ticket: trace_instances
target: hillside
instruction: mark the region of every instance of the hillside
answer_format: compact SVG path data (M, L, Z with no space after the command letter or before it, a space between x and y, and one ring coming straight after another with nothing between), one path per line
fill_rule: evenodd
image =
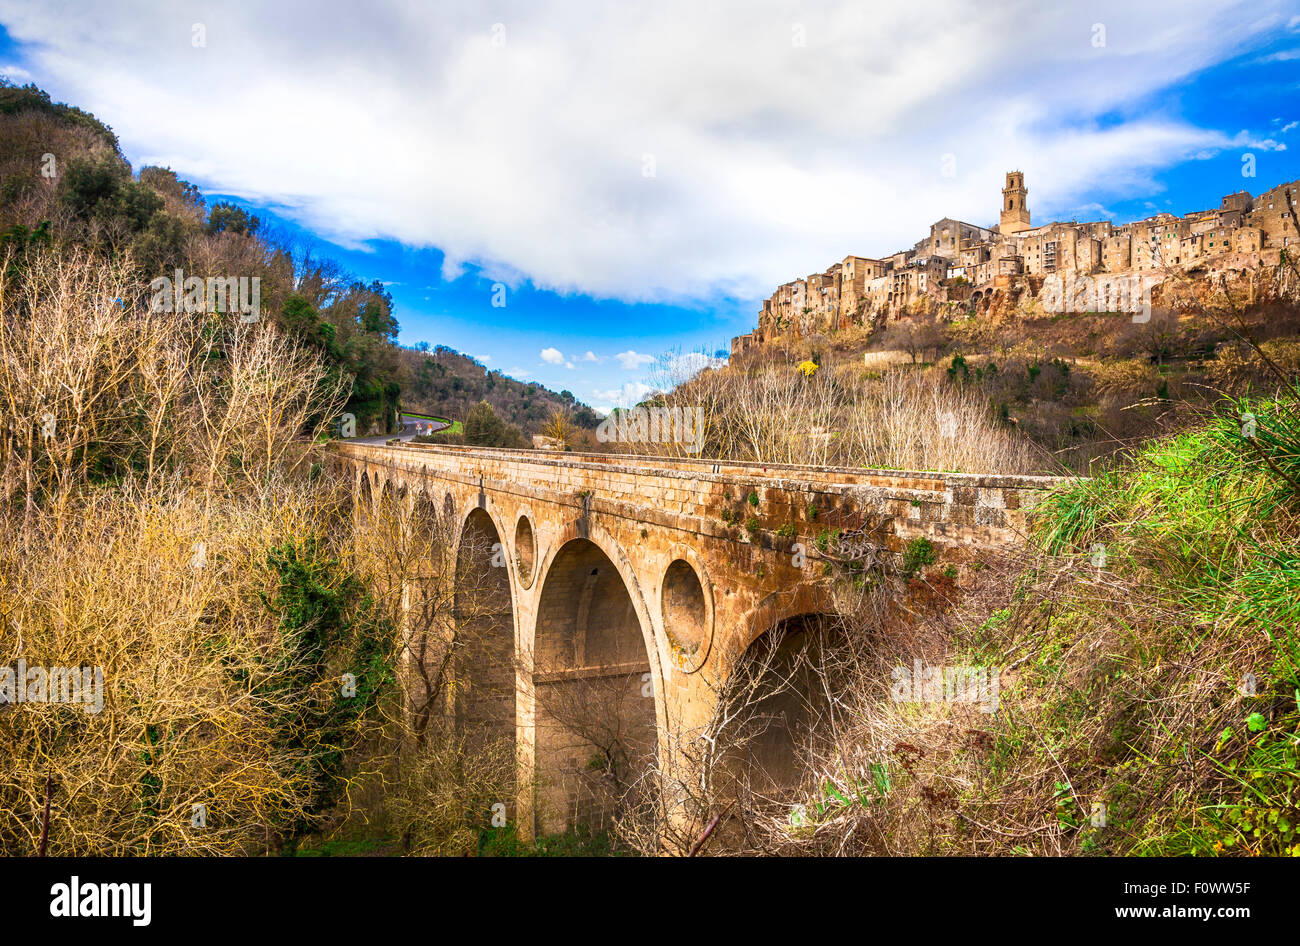
M536 383L519 381L496 370L490 370L473 358L441 345L431 349L424 345L412 349L401 349L402 363L407 373L403 391L403 402L406 408L462 421L476 403L486 400L506 423L516 426L527 436L536 434L554 411L569 411L576 426L583 429L595 428L601 419L590 407L576 400L570 391L554 392Z
M1072 465L1092 475L1062 483L1034 508L1022 546L941 567L925 545L887 560L825 564L838 609L823 644L836 658L807 660L811 692L836 693L837 710L804 748L803 782L791 794L755 801L746 815L750 836L730 838L731 854L935 856L1184 855L1300 855L1300 811L1296 791L1300 687L1298 522L1300 477L1300 339L1293 263L1213 284L1189 279L1161 298L1149 323L1116 313L1049 317L1027 300L1002 312L920 311L877 328L768 341L668 392L670 403L708 405L707 456L921 471L1057 472ZM899 692L895 683L922 664L946 689ZM839 536L829 527L790 537L825 551ZM974 705L971 680L983 680L982 706Z
M263 231L261 221L229 203L207 204L197 189L168 168L144 167L135 175L110 129L82 110L53 102L40 88L0 82L0 165L5 181L0 197L0 244L16 258L37 247L80 248L128 270L135 294L156 304L159 296L151 284L180 270L185 280L242 280L259 288L256 318L274 323L324 354L334 376L348 379L347 410L357 416L359 431L378 433L391 429L401 390L392 299L378 282L365 284L332 261L296 251ZM233 314L234 300L211 296L196 303L211 314ZM192 305L187 284L184 305Z
M808 359L853 384L878 382L892 374L917 374L932 385L962 390L985 405L995 424L1016 430L1036 447L1039 472L1090 472L1154 436L1183 427L1207 413L1220 395L1239 395L1260 384L1270 388L1280 380L1251 343L1257 343L1288 379L1300 376L1300 311L1295 260L1285 257L1281 264L1243 273L1223 283L1193 276L1180 277L1159 294L1148 322L1135 321L1128 313L1048 314L1030 290L1001 299L997 306L916 305L895 318L801 337L789 330L732 358L740 373L789 368Z
M842 570L834 577L850 607L842 614L840 712L821 751L810 758L802 793L760 813L757 850L787 855L996 856L1112 855L1300 856L1300 806L1296 778L1300 731L1300 562L1297 558L1300 520L1300 388L1278 397L1220 400L1215 414L1179 434L1157 438L1103 476L1063 483L1039 506L1023 552L982 554L967 568L920 567L906 580ZM900 696L895 682L914 662L955 674L988 673L978 708L973 692ZM790 811L803 813L793 830Z
M17 87L0 78L0 250L18 257L37 247L81 248L128 267L141 295L150 282L181 269L187 277L259 279L261 316L323 353L335 376L346 379L349 393L345 410L357 416L359 434L391 433L397 406L463 420L471 406L486 399L504 420L528 434L536 433L553 410L570 410L578 427L593 428L600 418L570 395L508 378L448 348L409 350L395 344L399 326L392 297L378 280L367 284L331 260L315 257L281 242L244 210L227 203L207 204L197 189L167 168L145 167L134 173L111 129L85 111L54 101L36 86Z

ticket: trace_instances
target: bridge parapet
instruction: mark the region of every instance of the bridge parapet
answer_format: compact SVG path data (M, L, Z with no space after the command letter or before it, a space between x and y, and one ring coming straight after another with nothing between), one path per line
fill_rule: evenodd
M922 535L944 545L997 546L1020 538L1026 529L1026 515L1045 491L1063 481L1058 477L883 470L585 453L555 453L415 444L384 446L344 443L338 446L341 456L416 477L431 476L495 491L574 506L708 536L726 536L756 518L755 534L791 527L802 534L819 529L874 529L890 548Z

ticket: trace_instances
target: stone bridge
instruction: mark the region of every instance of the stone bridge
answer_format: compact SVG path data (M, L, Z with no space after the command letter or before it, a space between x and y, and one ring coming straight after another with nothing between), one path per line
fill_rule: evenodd
M895 562L922 538L939 561L961 566L985 550L1021 539L1027 510L1057 478L832 468L691 459L405 444L378 445L343 442L336 449L355 477L356 495L367 503L386 490L413 503L421 494L454 521L461 545L472 534L479 549L494 549L499 602L486 619L494 646L477 671L468 668L462 685L479 690L474 723L513 737L519 774L514 814L522 835L562 830L579 820L600 821L607 813L591 783L595 737L585 739L560 719L585 699L575 687L602 688L601 705L618 704L616 741L629 756L660 760L675 737L704 728L714 711L718 688L738 658L774 629L833 611L826 559L851 546L876 562Z

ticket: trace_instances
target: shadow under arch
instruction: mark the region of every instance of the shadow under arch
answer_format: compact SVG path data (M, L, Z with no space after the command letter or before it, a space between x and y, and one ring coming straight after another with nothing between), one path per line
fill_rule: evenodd
M453 611L454 626L455 712L457 726L472 746L506 742L513 758L516 736L516 677L514 604L501 536L491 516L482 508L472 508L462 525L456 545L456 572Z
M609 826L610 819L651 783L644 776L655 762L658 745L657 713L652 661L647 649L647 633L634 595L614 561L591 537L570 534L552 555L543 573L532 646L533 682L536 709L535 732L535 770L538 778L537 819L541 833L554 833L584 824L596 830Z
M356 492L357 506L368 515L372 512L373 498L373 491L369 472L363 469L358 479Z
M842 622L833 614L810 612L783 617L758 634L734 663L719 696L724 723L714 735L722 749L709 776L713 801L720 807L731 803L733 812L719 833L722 846L739 844L747 821L760 813L782 817L796 802L805 801L823 773L818 769L835 754L835 733L842 709L835 704L836 695L846 692L854 674L853 650Z

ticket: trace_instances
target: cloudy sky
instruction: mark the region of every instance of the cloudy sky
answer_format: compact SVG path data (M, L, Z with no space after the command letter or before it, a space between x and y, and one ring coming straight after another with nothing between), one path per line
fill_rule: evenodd
M1034 218L1133 219L1160 209L1182 212L1216 204L1222 194L1300 178L1300 3L1087 2L1066 9L1042 2L883 4L840 2L471 3L370 0L366 3L0 2L0 72L95 113L116 131L132 163L168 165L210 195L235 198L289 233L316 241L363 277L390 282L406 342L446 344L605 408L642 390L650 358L670 348L715 350L753 325L760 300L781 282L825 268L847 254L881 255L912 244L941 216L995 223L1005 170L1024 169ZM1241 175L1246 154L1254 155L1255 179Z

